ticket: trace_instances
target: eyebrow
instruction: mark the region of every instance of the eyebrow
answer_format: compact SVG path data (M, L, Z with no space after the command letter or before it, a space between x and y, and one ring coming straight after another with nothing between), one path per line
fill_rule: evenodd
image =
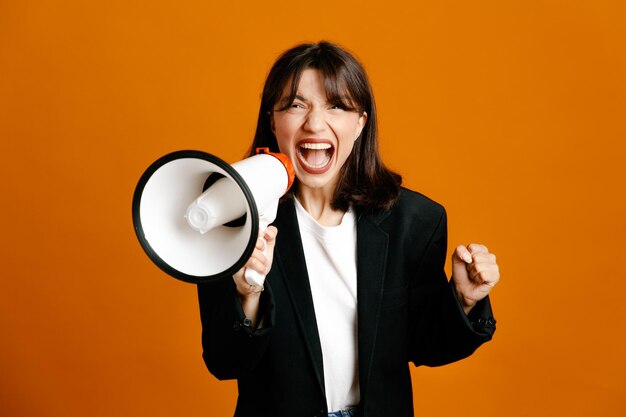
M290 100L291 96L287 95L281 98L276 104L280 110L284 110L288 108L293 102L295 100L300 100L308 104L308 100L307 100L303 97L297 94L292 98L294 99Z
M293 100L290 100L291 97L289 96L285 96L280 100L282 103L289 104L294 100L300 100L306 102L308 102L308 100L302 96L301 96L297 94L293 97Z
M298 94L294 95L293 100L300 100L306 103L310 102L309 101L309 100L302 96ZM340 101L344 102L346 101L350 102L351 101L350 97L346 95L342 95L342 96L337 97ZM280 101L286 105L286 104L290 104L292 100L289 100L290 96L284 96Z

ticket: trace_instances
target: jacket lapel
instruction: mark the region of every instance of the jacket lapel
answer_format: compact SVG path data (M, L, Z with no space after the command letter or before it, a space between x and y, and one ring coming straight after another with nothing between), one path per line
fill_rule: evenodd
M360 215L357 222L357 262L358 340L359 379L361 390L361 398L366 398L370 368L378 327L378 321L382 298L388 247L388 234L377 226L385 216L376 216ZM279 231L274 258L281 271L281 276L288 292L309 352L321 390L325 393L322 354L308 274L294 204L290 199L281 204L275 224Z
M281 271L281 275L289 295L300 326L303 332L306 343L322 393L325 393L323 371L322 352L315 315L314 307L309 280L294 203L291 199L282 203L279 209L279 215L275 224L279 231L279 235L276 243L275 258Z
M369 374L377 334L380 310L382 300L388 245L388 234L377 226L383 218L378 216L361 215L357 223L357 288L358 310L358 340L359 378L361 393L361 398L367 398L367 389L369 385Z

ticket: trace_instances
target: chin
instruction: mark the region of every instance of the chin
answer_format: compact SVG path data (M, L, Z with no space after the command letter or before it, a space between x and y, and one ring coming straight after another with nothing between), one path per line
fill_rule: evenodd
M336 183L336 175L314 175L307 173L298 177L300 185L305 187L309 189L324 189L330 186L334 187Z

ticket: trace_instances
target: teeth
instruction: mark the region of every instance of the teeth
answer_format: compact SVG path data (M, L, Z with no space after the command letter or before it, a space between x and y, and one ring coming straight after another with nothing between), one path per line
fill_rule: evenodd
M330 162L332 154L332 145L328 143L322 143L306 142L300 144L298 152L299 159L303 164L304 166L315 169L319 169L324 167ZM319 162L317 164L313 163L308 160L306 155L311 152L318 153L317 155L321 156L318 152L324 152L324 157L320 162L320 158L311 157L312 160L316 160Z
M305 149L321 150L330 149L331 145L327 143L304 143L299 146Z
M320 164L316 165L310 164L304 157L300 158L300 161L306 166L310 168L318 169L324 167L330 161L330 157L328 156L326 156L324 160Z

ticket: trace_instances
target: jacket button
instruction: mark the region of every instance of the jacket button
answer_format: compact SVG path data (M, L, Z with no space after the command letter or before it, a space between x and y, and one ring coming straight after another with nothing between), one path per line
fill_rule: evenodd
M496 324L496 319L492 317L491 317L487 320L487 324L492 325L492 326Z

